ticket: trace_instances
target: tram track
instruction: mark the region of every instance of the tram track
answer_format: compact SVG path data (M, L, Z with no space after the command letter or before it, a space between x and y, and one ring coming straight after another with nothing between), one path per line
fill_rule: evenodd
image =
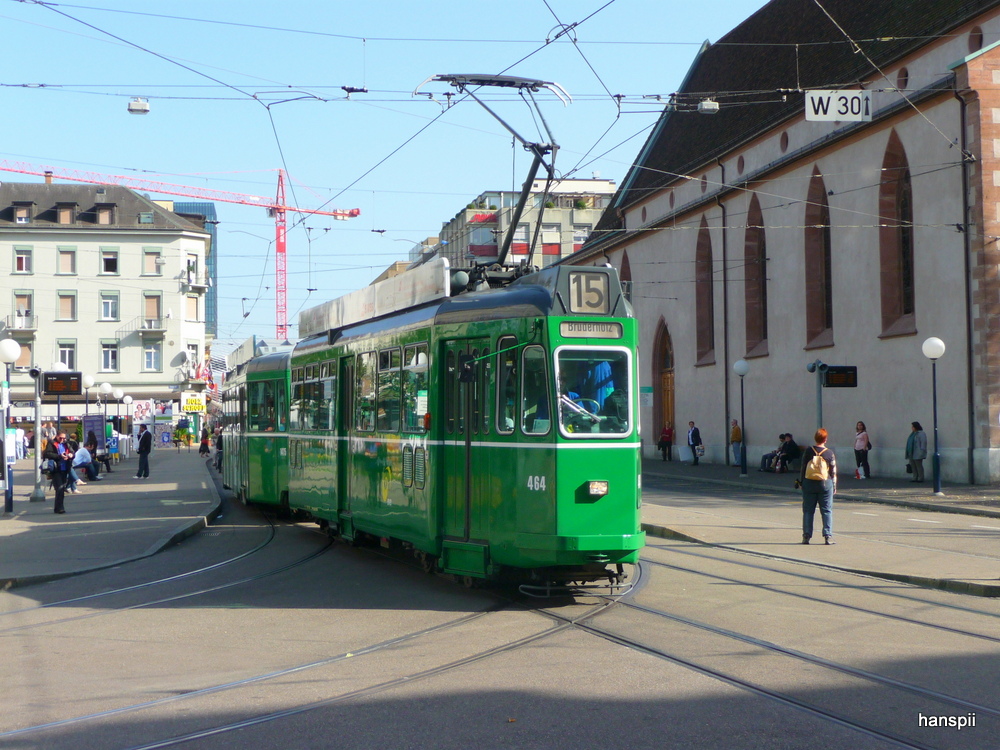
M73 605L156 586L172 583L194 576L218 570L246 559L264 550L275 540L276 528L273 521L261 511L260 516L267 522L267 538L254 547L224 560L180 573L136 584L50 602L20 609L0 611L0 618L12 615L23 614L44 609Z
M111 607L60 618L49 619L7 627L0 627L0 636L12 633L19 633L38 628L47 628L58 625L115 615L140 609L164 605L195 597L217 592L262 580L303 566L328 552L334 545L333 540L328 540L322 547L283 565L233 580L194 590L117 607ZM119 593L126 593L158 584L163 584L215 569L217 565L152 582L148 582L96 595L89 595L76 600L66 600L71 602ZM22 613L36 612L56 604L57 603L21 610ZM248 556L244 554L222 564L230 564Z
M514 602L506 598L487 609L347 652L234 681L159 699L0 733L0 743L10 738L43 737L46 732L76 729L115 717L137 714L182 703L190 704L210 696L232 693L259 684L293 676L306 671L380 655L397 647L467 625L507 610ZM566 631L583 621L595 616L610 604L599 604L591 607L578 617L555 623L541 631L431 667L285 709L247 716L239 720L129 746L129 750L149 750L172 747L293 717L348 701L363 698L426 679L441 676L484 660L532 645Z
M906 623L935 629L946 633L980 639L1000 644L1000 637L982 633L978 633L892 614L885 611L848 604L802 593L782 590L779 584L765 584L757 582L750 582L733 577L654 560L645 555L641 560L647 564L731 584L736 584L806 601L839 608ZM820 584L830 584L829 579L802 573L780 570L776 567L751 564L744 561L724 560L724 564L747 568ZM900 599L908 603L927 604L926 598L862 586L843 586L873 596ZM933 606L994 619L1000 619L1000 614L957 604L935 602ZM652 549L692 556L698 559L721 562L717 559L688 550L653 546ZM815 567L848 576L864 576L837 568L829 568L796 561L787 563ZM758 553L725 548L727 552L731 552L774 560ZM922 588L914 587L916 591L927 591Z
M815 667L836 672L855 680L865 681L882 689L896 690L959 712L975 712L1000 719L1000 709L820 657L755 637L637 603L632 593L615 601L618 606L743 644ZM930 750L931 746L900 734L851 717L844 712L836 711L699 662L692 657L640 641L606 627L584 622L573 624L578 629L622 646L656 657L764 698L808 713L824 720L900 747Z

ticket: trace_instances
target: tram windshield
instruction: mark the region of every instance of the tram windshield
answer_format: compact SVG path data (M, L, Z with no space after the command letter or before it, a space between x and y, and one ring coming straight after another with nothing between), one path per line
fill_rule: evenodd
M556 350L556 372L561 433L569 437L593 437L597 435L619 435L630 432L633 425L630 362L628 350L621 348L590 348L562 347Z

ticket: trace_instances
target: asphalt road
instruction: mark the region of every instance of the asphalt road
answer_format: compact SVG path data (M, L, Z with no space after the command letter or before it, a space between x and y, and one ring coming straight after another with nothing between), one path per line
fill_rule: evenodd
M614 603L593 598L538 603L465 588L374 550L333 544L312 525L270 521L255 511L230 504L210 529L158 555L119 568L0 593L0 747L60 749L167 747L206 748L772 748L995 748L1000 734L1000 703L995 689L1000 659L1000 601L922 589L798 563L676 541L650 539L631 594ZM726 498L724 492L683 487L672 493L646 485L645 497L715 524L787 523L796 532L797 509L788 497ZM877 544L933 542L933 534L882 507L878 516L853 517L838 508L838 534L869 534Z

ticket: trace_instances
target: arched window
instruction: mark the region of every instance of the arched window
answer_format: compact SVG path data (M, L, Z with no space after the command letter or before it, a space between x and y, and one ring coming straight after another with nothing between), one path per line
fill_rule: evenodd
M916 333L915 314L913 204L911 177L905 152L897 134L892 131L882 165L882 174L879 192L880 295L881 299L882 337Z
M759 356L767 354L768 322L767 277L767 251L764 224L761 209L756 194L751 199L748 211L744 258L746 335L746 356Z
M696 247L695 271L697 365L714 364L714 280L711 238L707 223L703 216Z
M833 345L832 239L829 203L825 183L819 171L815 169L810 183L805 211L805 264L806 349Z

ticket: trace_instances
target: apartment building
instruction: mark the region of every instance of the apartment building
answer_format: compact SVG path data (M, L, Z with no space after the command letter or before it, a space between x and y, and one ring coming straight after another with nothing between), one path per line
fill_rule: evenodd
M93 404L104 381L136 400L175 401L183 391L203 389L197 366L206 356L206 295L212 284L207 271L212 245L201 217L189 214L181 216L122 186L46 184L0 183L0 272L6 280L0 294L0 338L13 338L21 345L21 357L14 365L11 381L14 419L32 416L33 383L27 373L32 364L46 370L61 366L92 376L97 385L79 399L66 397L60 407L63 417L82 414L87 401ZM42 419L55 417L55 405L44 404Z

